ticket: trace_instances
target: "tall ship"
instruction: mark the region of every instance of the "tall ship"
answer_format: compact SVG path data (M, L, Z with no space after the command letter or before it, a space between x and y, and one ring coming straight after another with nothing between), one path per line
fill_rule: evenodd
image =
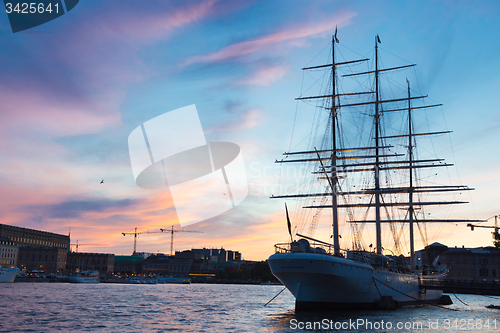
M446 269L440 271L436 265L422 265L415 255L415 232L421 236L423 245L427 245L426 225L475 221L430 215L429 208L467 203L456 199L459 194L472 189L464 185L444 185L431 176L422 176L429 170L452 166L442 159L419 153L422 148L416 141L445 134L451 131L421 131L415 125L414 113L438 107L442 104L425 104L425 96L414 94L408 79L399 83L399 96L393 91L386 94L380 79L392 82L389 75L398 74L416 65L408 64L392 67L383 67L379 56L380 38L375 36L374 59L336 60L339 43L336 30L331 45L331 63L303 68L304 71L324 71L324 89L317 94L301 96L296 99L315 105L317 120L311 128L318 128L323 122L325 130L321 140L310 140L311 144L306 150L285 152L279 163L304 163L311 166L306 173L310 180L302 182L295 193L273 194L272 198L293 199L302 205L300 212L309 209L311 213L297 213L291 221L285 204L290 242L275 244L275 253L267 259L272 272L294 296L296 310L308 310L320 308L343 309L392 308L411 305L433 303L450 304L451 300L442 294L440 287L446 274ZM331 215L331 228L329 234L312 237L323 209ZM310 227L304 233L306 222ZM364 63L367 69L359 70Z

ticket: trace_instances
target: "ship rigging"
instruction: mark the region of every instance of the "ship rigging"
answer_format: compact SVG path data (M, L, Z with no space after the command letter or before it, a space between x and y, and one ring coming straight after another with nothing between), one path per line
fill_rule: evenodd
M419 182L417 170L451 166L439 158L419 158L416 152L417 138L446 134L451 131L429 131L419 132L414 129L412 114L414 110L423 110L436 107L442 104L413 105L414 101L423 99L428 96L411 94L410 81L406 79L406 96L386 98L381 94L380 75L413 67L415 63L381 69L379 57L380 36L375 37L374 70L341 73L340 69L368 62L367 58L336 62L336 46L339 42L336 31L332 39L331 64L303 67L303 71L330 70L329 92L317 95L297 97L299 101L324 101L318 107L328 112L326 136L331 144L294 152L285 152L283 158L276 163L315 163L316 167L312 173L319 181L319 188L327 188L321 191L271 196L283 199L299 198L306 199L322 198L320 204L306 204L303 208L316 209L309 232L315 231L321 209L331 210L332 224L331 234L332 244L297 233L302 239L295 242L289 226L291 243L276 245L276 254L269 258L269 263L274 274L295 295L297 308L306 308L319 306L372 306L385 297L391 297L399 304L413 304L416 300L439 301L442 293L437 290L422 294L422 267L415 267L414 225L425 238L423 230L426 222L477 222L475 220L432 218L423 214L424 207L462 204L467 202L459 200L425 200L420 195L469 191L473 189L463 185L445 185ZM385 223L389 225L397 252L403 252L400 243L405 225L409 227L409 265L390 266L383 252L389 248L383 248L382 227ZM354 126L358 137L353 140L348 139L342 121L349 113L372 118L371 130ZM355 79L360 77L373 77L373 84L369 90L344 92L340 88L340 80ZM396 113L407 115L403 133L388 133L383 118ZM339 216L343 216L353 232L352 251L340 247ZM375 253L367 252L362 240L364 225L375 224ZM390 181L390 171L402 173L407 179L396 184ZM377 286L375 280L393 281L386 289ZM443 272L434 272L433 283L443 278ZM350 182L351 178L360 182L357 188ZM393 293L399 289L406 297ZM308 240L313 241L317 248L311 247ZM362 268L363 274L354 273ZM341 214L339 210L346 210L347 214Z

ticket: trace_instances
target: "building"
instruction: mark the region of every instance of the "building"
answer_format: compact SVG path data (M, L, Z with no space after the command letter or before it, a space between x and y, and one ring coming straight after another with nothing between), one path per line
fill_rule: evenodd
M500 251L493 247L479 247L477 248L451 248L440 254L438 259L441 265L445 265L450 268L446 278L447 281L460 282L471 282L475 283L494 282L500 282Z
M144 256L128 256L116 255L114 263L114 274L130 275L137 274L142 274L143 270L143 265L145 261Z
M417 270L425 268L431 266L436 258L442 253L448 250L448 246L436 242L427 246L422 250L415 252L415 267Z
M500 282L500 251L493 247L466 248L463 246L460 248L450 248L445 245L437 243L433 243L422 250L416 252L417 269L431 266L433 263L439 267L448 269L448 273L445 279L445 283L475 283L496 282Z
M19 246L15 245L8 237L0 236L0 266L4 268L13 268L17 267L18 256L19 250Z
M227 253L227 261L232 262L237 262L241 261L241 254L237 251L228 250Z
M107 276L112 275L114 270L115 258L115 254L92 253L72 252L68 252L67 255L66 265L66 269L68 273L72 273L79 269L80 271L93 270L99 270L100 275Z
M43 271L46 273L54 273L64 274L66 270L66 259L70 244L70 237L65 235L8 225L0 224L0 236L7 237L14 245L19 247L17 258L17 267L29 271Z
M170 270L171 257L166 255L162 253L158 253L150 256L144 261L143 266L143 271L147 274L151 275L155 275L170 276Z
M70 251L70 237L65 235L42 231L26 228L0 224L0 235L8 238L16 245L20 247L57 247L63 250Z
M163 254L154 254L145 259L143 265L143 273L154 275L168 275L178 277L215 277L216 273L221 270L234 271L238 271L241 263L241 254L236 251L227 251L223 249L204 249L196 249L181 251L176 251L174 256L167 256ZM115 272L118 270L115 267Z
M37 247L25 246L19 248L18 264L17 265L20 269L24 269L28 271L44 271L45 273L58 274L66 274L66 268L67 250L55 246L51 247Z
M238 251L227 250L227 252L224 248L218 249L208 249L205 248L201 249L192 249L193 252L200 253L203 259L210 259L220 264L221 264L227 261L233 262L234 261L238 262L241 261L241 253Z

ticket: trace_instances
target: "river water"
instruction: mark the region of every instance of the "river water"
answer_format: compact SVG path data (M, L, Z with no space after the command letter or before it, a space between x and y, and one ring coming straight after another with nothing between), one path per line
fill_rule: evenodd
M496 332L500 331L500 310L484 308L490 304L500 305L500 297L490 297L471 295L457 295L466 305L461 303L454 295L450 295L454 304L443 308L428 306L385 311L294 313L294 297L286 290L267 306L263 305L284 288L280 286L191 284L187 285L167 284L163 285L79 284L57 283L13 283L0 285L0 332L315 332L374 332Z

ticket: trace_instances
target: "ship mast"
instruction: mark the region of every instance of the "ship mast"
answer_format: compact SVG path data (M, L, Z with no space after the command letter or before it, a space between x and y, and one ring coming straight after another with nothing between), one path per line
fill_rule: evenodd
M337 41L336 32L332 39L332 86L331 109L332 138L331 168L332 192L332 215L333 219L332 223L333 227L333 235L334 255L340 255L339 234L337 199L337 163L336 130L336 105L335 101L336 95L336 75L335 52L335 44Z
M410 266L413 271L415 266L414 259L414 240L413 219L414 215L413 200L413 156L412 133L411 108L411 104L410 85L409 80L407 80L408 98L408 128L409 132L408 137L409 168L409 206L408 211L409 217L408 224L409 222L410 244Z
M380 42L378 34L375 38L375 94L376 98L375 103L375 114L374 118L375 124L375 153L376 157L374 169L375 171L375 205L376 237L376 254L382 254L381 234L380 211L380 185L379 174L380 170L379 149L379 127L380 123L379 104L379 82L378 59L378 42Z
M318 99L331 100L330 108L325 105L326 109L330 111L331 122L332 148L324 150L313 150L282 153L287 157L303 155L299 158L275 160L276 163L298 163L319 162L321 166L318 172L313 170L312 174L322 174L327 177L318 177L328 180L331 190L318 193L302 193L271 196L271 198L299 198L332 197L332 204L309 205L302 207L311 209L332 208L333 250L334 255L340 256L338 210L344 208L375 208L375 219L348 220L349 223L374 223L376 227L376 254L382 254L383 249L382 245L381 228L382 223L409 223L410 233L410 251L411 267L414 268L414 236L413 227L415 216L414 206L461 204L467 202L459 201L423 201L414 202L413 195L420 193L434 193L473 190L465 185L423 186L413 186L413 172L419 168L431 168L449 166L453 164L442 163L443 159L414 159L412 142L416 136L440 135L451 132L447 131L417 133L413 133L411 118L412 110L436 107L442 104L412 106L411 100L424 98L428 96L411 96L408 81L408 95L404 98L382 99L380 95L379 73L398 70L416 66L411 64L388 68L379 68L378 59L378 46L380 39L378 35L375 36L375 70L343 74L342 78L375 74L375 91L365 91L346 93L337 92L336 78L338 66L356 64L370 59L361 59L335 63L335 44L339 43L336 30L332 38L332 63L301 68L304 70L332 69L332 92L325 95L301 96L295 100L311 100ZM337 147L337 127L338 123L337 112L341 107L346 108L360 107L367 105L374 105L374 145L369 147ZM385 136L381 131L381 117L385 112L408 112L408 122L409 134ZM374 186L352 191L341 191L339 187L338 174L348 174L354 172L367 172L374 173ZM409 186L380 186L380 172L387 172L393 170L409 170ZM382 140L391 140L399 138L408 138L408 159L401 160L397 158L406 155L395 153L388 154L385 150L394 146L383 144ZM407 206L409 218L404 220L390 217L382 220L380 214L381 207L396 207ZM347 196L356 196L365 195L374 196L374 202L364 203L338 203L338 195ZM408 194L408 202L383 202L382 194L400 194ZM481 220L424 219L419 222L478 222ZM383 108L381 106L398 102L408 102L407 108ZM375 94L375 100L365 101L348 100L366 94ZM331 160L331 165L327 166L322 163ZM356 162L360 159L367 159L367 162ZM340 103L340 97L345 98L345 102ZM327 171L328 167L332 169Z

